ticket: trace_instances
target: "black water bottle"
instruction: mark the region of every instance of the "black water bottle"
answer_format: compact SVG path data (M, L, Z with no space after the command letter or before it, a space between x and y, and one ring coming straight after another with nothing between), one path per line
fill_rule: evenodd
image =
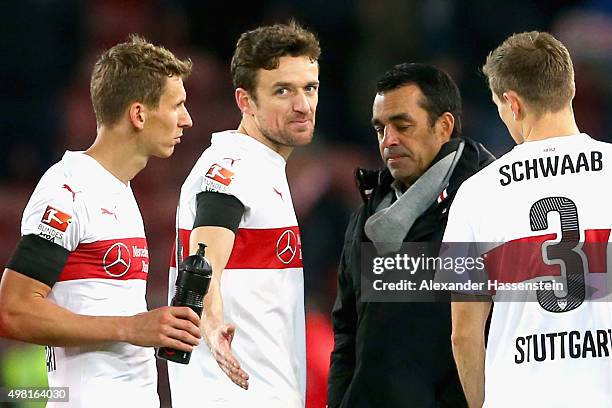
M201 317L203 309L203 299L208 290L212 276L212 268L209 261L204 257L206 245L202 243L198 243L199 247L196 254L190 256L181 263L179 267L175 287L175 293L170 306L186 306L190 308ZM160 358L183 364L188 364L191 356L191 352L186 352L165 347L158 348L157 357Z

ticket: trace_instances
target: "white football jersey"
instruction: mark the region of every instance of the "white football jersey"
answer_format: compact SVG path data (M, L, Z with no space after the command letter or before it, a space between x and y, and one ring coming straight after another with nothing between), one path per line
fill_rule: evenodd
M116 178L91 157L81 152L66 152L62 160L50 168L41 178L24 211L21 230L22 235L35 234L66 248L70 253L58 280L53 286L49 298L60 306L78 314L97 316L128 316L147 311L145 296L149 259L142 218L131 189ZM140 347L125 343L111 343L103 345L76 347L47 347L48 382L50 387L69 387L69 403L55 403L62 407L112 407L127 406L158 407L157 374L153 349Z
M286 177L284 158L252 137L233 131L213 133L211 146L204 151L182 186L177 219L179 258L189 253L189 236L194 224L196 212L196 195L203 191L213 191L236 196L246 208L237 230L232 253L220 279L225 321L236 325L237 329L232 344L232 351L246 373L250 374L249 387L246 391L231 382L218 366L204 342L194 349L189 365L168 363L173 408L192 407L194 403L203 406L228 407L258 406L291 408L305 406L305 330L303 273L300 234ZM175 254L172 261L169 276L169 300L173 298L177 263Z
M612 145L594 140L584 134L523 143L466 181L460 188L452 205L444 238L444 242L465 242L498 243L487 255L498 262L487 270L489 280L507 284L548 281L565 283L563 290L533 290L507 301L513 290L497 290L487 347L485 370L485 407L579 407L602 408L612 406L612 305L609 293L612 288L607 253L612 217L610 206L612 198ZM520 246L523 256L516 251Z

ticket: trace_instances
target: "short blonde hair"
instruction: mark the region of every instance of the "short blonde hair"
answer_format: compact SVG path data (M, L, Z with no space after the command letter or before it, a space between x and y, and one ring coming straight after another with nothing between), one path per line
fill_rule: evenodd
M512 35L488 55L482 70L487 78L490 89L501 99L504 92L511 90L516 92L539 114L546 112L557 112L569 104L575 94L574 71L570 55L566 47L558 40L550 34L545 32L532 31Z
M179 76L184 79L191 73L192 65L191 60L180 60L171 52L163 47L154 45L137 35L130 35L127 42L118 44L103 53L94 65L90 85L91 98L98 125L104 124L110 126L116 123L121 117L125 109L132 103L138 101L154 108L158 106L165 85L166 77Z

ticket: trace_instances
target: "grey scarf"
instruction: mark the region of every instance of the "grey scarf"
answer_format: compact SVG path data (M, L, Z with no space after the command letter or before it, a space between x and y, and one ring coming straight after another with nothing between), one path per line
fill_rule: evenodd
M364 229L367 236L374 244L379 255L386 254L399 251L405 237L417 218L435 201L448 185L451 176L462 154L465 142L461 140L456 150L452 151L432 166L420 177L391 205L393 190L384 198L374 214L367 219Z

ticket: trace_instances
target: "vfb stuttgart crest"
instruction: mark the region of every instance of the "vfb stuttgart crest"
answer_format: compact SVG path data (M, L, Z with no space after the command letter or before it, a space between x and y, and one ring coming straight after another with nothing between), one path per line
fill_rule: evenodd
M279 260L284 264L289 264L295 257L297 253L298 249L298 238L295 232L291 230L287 230L282 233L277 242L276 249L276 253Z
M103 267L106 273L112 277L118 278L124 276L129 271L132 259L128 246L121 242L116 242L105 253L103 260Z

